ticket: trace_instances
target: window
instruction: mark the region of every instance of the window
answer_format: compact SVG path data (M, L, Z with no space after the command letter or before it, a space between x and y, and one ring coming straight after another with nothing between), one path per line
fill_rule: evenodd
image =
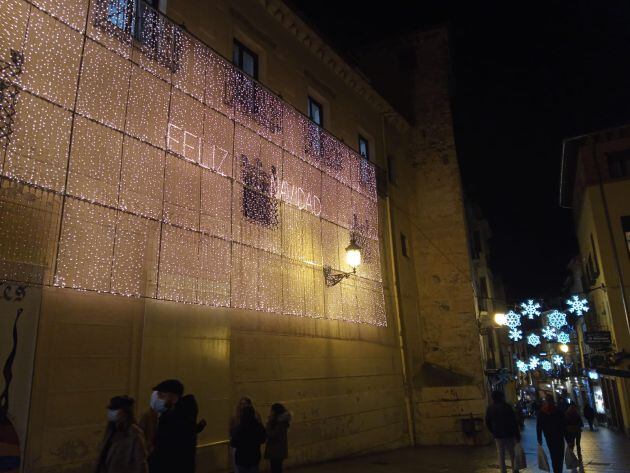
M309 117L313 122L323 128L324 124L323 108L321 104L309 96L308 99L308 113Z
M629 254L630 254L630 216L624 216L622 217L621 218L623 231L625 235L626 246L627 246Z
M370 158L369 153L369 143L367 139L360 135L359 136L358 138L359 142L359 154L364 158L369 161Z
M107 20L114 26L127 33L132 33L135 29L136 5L136 0L107 0Z
M407 244L407 240L406 236L402 233L400 234L401 246L401 251L403 256L408 257L409 257L408 253Z
M479 310L487 311L488 303L488 290L487 281L486 277L479 277L479 298L478 296L479 303Z
M482 251L481 238L480 232L476 229L473 233L472 249L473 255L473 259L479 259L480 255Z
M609 174L610 178L615 178L630 177L630 150L625 150L623 151L615 152L607 154Z
M389 181L392 185L396 185L397 183L397 179L396 164L395 159L393 156L389 156L387 162L387 171Z
M233 50L233 63L244 72L255 79L258 79L258 57L255 53L238 41L234 39Z

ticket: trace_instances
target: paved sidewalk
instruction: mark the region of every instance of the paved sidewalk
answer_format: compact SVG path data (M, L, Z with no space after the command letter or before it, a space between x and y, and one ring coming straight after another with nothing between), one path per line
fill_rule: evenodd
M470 473L496 473L498 469L495 448L490 447L428 447L410 448L353 458L290 470L296 473L408 473L414 472L433 473L455 472ZM584 466L580 471L586 473L630 473L630 440L605 428L601 428L597 432L584 431L582 435L582 450ZM526 453L528 465L526 472L540 472L535 463L537 446L534 420L528 420L523 435L523 447Z

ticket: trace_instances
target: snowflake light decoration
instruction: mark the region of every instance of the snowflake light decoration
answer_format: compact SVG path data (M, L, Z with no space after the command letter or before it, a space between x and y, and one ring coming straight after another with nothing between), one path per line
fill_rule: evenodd
M523 336L522 331L516 328L512 328L514 329L510 329L508 336L511 340L516 341L517 341L521 340Z
M564 332L559 332L557 335L557 342L562 344L566 344L570 342L570 337L568 333Z
M558 366L564 364L564 358L560 355L556 354L552 356L553 363Z
M548 316L548 322L550 326L557 328L567 325L566 318L566 314L557 310L553 310Z
M541 306L538 302L534 302L534 300L527 300L527 302L521 303L521 315L526 316L530 319L534 319L534 316L540 316L541 314L540 310L538 310Z
M539 336L533 333L530 333L527 338L528 344L529 344L535 347L539 345L540 345L541 341Z
M536 356L531 356L529 362L529 367L532 369L536 369L540 362L540 359Z
M542 330L542 335L546 340L550 341L556 338L557 337L557 333L555 327L545 326Z
M512 329L513 329L521 325L521 315L511 310L506 314L506 320L505 325Z
M521 360L517 360L516 363L516 365L519 371L523 373L526 373L529 369L529 364Z
M580 299L577 295L573 295L571 298L566 301L566 304L570 306L568 310L572 313L574 313L578 316L582 315L589 310L588 301L585 299Z
M540 364L543 370L547 371L551 371L552 367L552 363L551 362L547 360L543 360Z

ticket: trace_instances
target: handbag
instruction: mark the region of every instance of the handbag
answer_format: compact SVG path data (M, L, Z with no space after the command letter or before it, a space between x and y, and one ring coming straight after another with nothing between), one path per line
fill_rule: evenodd
M567 444L565 451L565 462L567 469L574 469L579 467L580 465L579 461L575 454L573 452L572 448L568 445Z
M538 447L537 453L538 467L540 470L549 472L550 468L548 460L544 450L542 446L540 444Z
M526 457L524 451L520 442L515 445L515 453L513 469L517 470L526 469L527 465Z

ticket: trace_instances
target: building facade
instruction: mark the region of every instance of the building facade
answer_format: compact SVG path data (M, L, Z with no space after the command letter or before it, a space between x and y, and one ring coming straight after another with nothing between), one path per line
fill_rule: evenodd
M300 464L412 444L470 444L484 442L484 435L467 428L465 419L479 419L485 407L485 392L460 179L449 110L447 34L441 30L413 36L414 59L427 67L408 84L415 96L410 113L399 113L374 87L282 2L173 0L148 3L130 0L1 0L0 4L2 83L0 278L3 282L1 362L6 360L14 376L3 383L8 396L1 422L15 429L15 452L26 471L90 471L104 427L104 406L111 395L128 394L136 399L138 414L148 406L151 387L164 378L178 377L195 396L208 426L198 438L199 471L221 471L229 468L227 425L238 398L247 394L264 416L272 402L283 402L294 412L289 462ZM350 241L361 246L363 262L354 274L343 258ZM327 285L326 271L348 275L337 285ZM377 185L376 166L389 170L389 179Z
M592 314L585 316L585 333L581 335L585 340L585 365L597 371L602 390L604 403L609 424L626 434L630 433L630 361L627 354L630 350L629 296L630 266L630 249L628 243L630 212L630 127L614 129L569 139L564 142L560 196L560 205L573 209L582 265L581 284L591 303ZM589 332L595 332L592 339Z

